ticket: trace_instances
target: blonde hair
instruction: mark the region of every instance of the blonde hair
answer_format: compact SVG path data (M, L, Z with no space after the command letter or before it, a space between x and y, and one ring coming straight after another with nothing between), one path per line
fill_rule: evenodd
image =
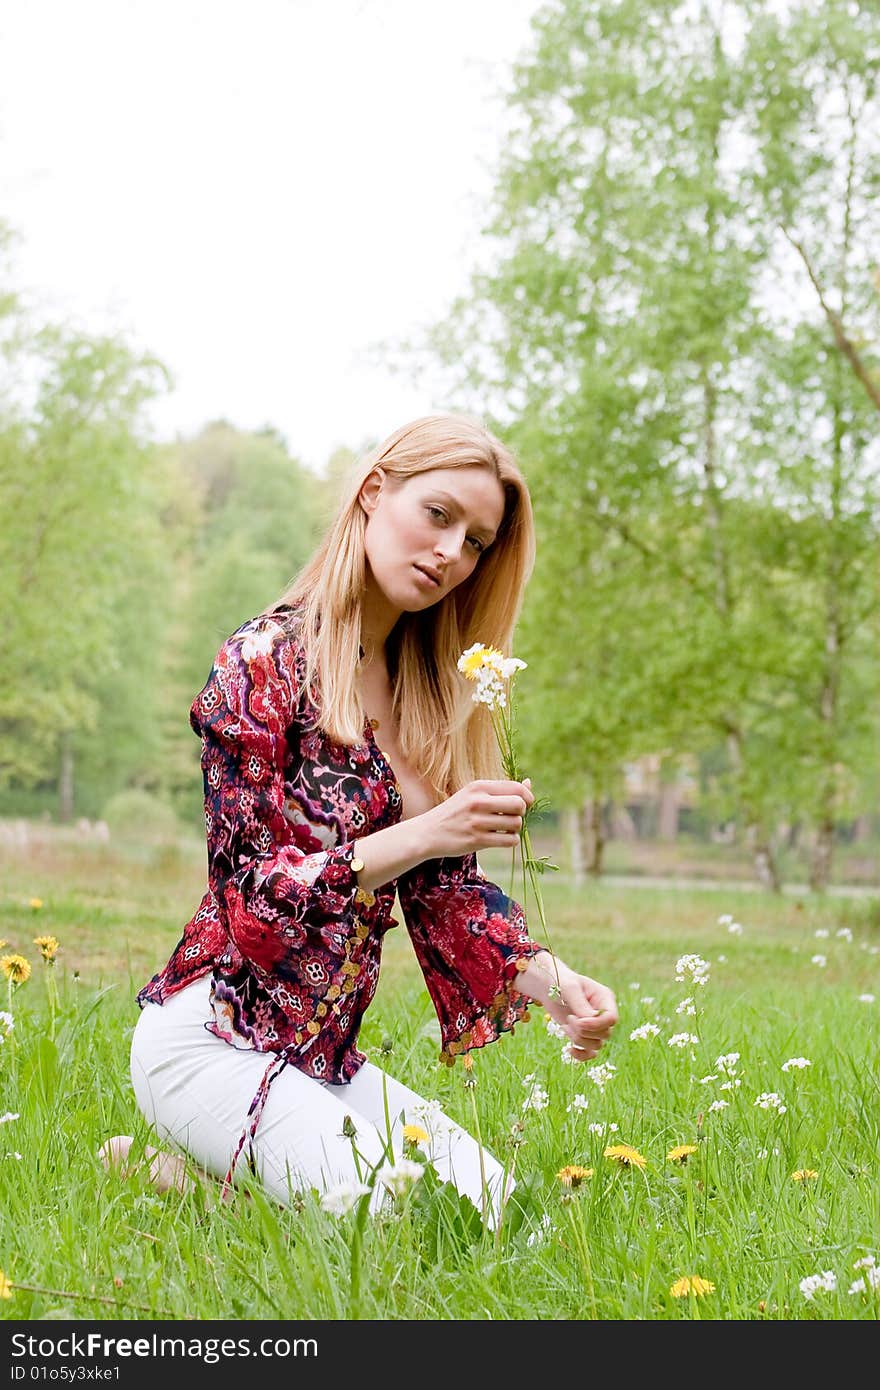
M367 518L358 496L370 473L379 466L397 484L428 470L479 466L491 471L501 484L505 501L503 518L495 541L480 557L470 577L425 611L402 613L386 642L389 670L394 685L393 710L399 729L399 745L406 761L428 779L440 799L472 780L504 776L488 709L472 700L473 689L457 671L457 660L464 649L478 641L508 654L526 583L535 561L534 518L526 482L509 450L478 422L466 416L441 414L422 417L397 430L355 464L335 519L315 552L268 613L288 604L297 610L297 633L305 653L304 681L323 733L340 745L362 745L366 726L357 688L362 599L366 585L365 533Z

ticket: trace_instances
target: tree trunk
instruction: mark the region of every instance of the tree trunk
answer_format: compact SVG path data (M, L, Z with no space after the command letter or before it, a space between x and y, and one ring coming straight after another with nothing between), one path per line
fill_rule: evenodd
M583 810L584 836L587 855L587 872L593 877L598 878L602 872L602 862L605 843L601 798L593 797L585 803Z
M60 738L60 749L58 794L59 818L61 823L68 823L73 820L74 802L74 761L71 735L69 731L63 731Z
M834 821L828 817L820 823L817 830L811 856L810 887L812 891L821 893L825 891L830 880L833 852Z
M574 807L565 809L563 813L563 820L570 867L574 883L578 885L583 884L585 877L585 859L582 821L578 809Z
M678 834L678 819L679 813L678 788L675 782L661 782L659 793L658 836L661 841L674 841Z

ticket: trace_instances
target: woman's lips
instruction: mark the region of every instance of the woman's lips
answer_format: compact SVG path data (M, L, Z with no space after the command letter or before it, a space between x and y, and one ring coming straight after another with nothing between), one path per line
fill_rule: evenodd
M440 587L439 581L436 580L417 565L413 565L416 572L423 582L436 589Z

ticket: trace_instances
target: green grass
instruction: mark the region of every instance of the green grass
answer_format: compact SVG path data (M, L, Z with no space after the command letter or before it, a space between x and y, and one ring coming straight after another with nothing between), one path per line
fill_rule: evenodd
M538 1008L527 1025L475 1055L476 1090L463 1088L464 1070L438 1065L438 1027L403 927L387 937L382 980L360 1038L365 1051L472 1130L475 1096L484 1142L501 1160L515 1163L516 1191L499 1238L483 1232L475 1211L444 1188L422 1181L398 1207L365 1226L359 1316L376 1319L865 1319L878 1315L878 1293L850 1296L854 1260L880 1252L878 1029L880 1018L880 908L877 901L799 901L744 892L575 888L552 876L544 886L556 951L570 964L615 988L622 1018L601 1058L617 1068L603 1091L582 1066L565 1064ZM6 857L0 901L0 936L33 963L33 974L11 999L16 1030L0 1049L0 1110L20 1117L0 1125L0 1268L14 1287L0 1307L7 1318L332 1319L349 1317L354 1214L332 1218L311 1192L283 1211L256 1192L221 1206L212 1187L159 1196L144 1179L105 1174L96 1152L108 1134L132 1133L139 1147L150 1138L132 1097L127 1064L136 990L165 959L201 894L205 851L189 846L132 850L66 844ZM55 971L60 1005L54 1042L50 1036L45 967L31 939L52 932L62 943ZM706 988L688 990L674 979L676 958L694 951L712 962ZM739 1088L701 1083L720 1054L736 1051ZM645 1169L623 1168L602 1156L605 1143L633 1144L646 1159ZM716 1284L704 1299L670 1297L670 1285L692 1273ZM826 1269L837 1275L837 1290L805 1299L799 1280ZM593 1167L594 1176L568 1192L555 1176L566 1163ZM528 1073L549 1093L546 1109L523 1110ZM780 1092L787 1107L784 1116L753 1105L760 1091ZM687 1142L698 1150L683 1168L666 1160L667 1149ZM693 1049L669 1047L668 1036L686 1030L700 1035ZM656 1021L661 1036L632 1042L629 1034L644 1021ZM734 937L717 924L720 912L731 912L745 929ZM687 992L700 1006L695 1019L674 1011ZM781 1072L785 1059L809 1057L810 1068ZM619 1126L605 1137L588 1132L590 1122ZM798 1184L790 1174L803 1168L819 1175ZM568 1109L577 1093L588 1097L587 1110ZM379 1043L388 1035L395 1050L382 1060ZM506 888L506 868L484 862Z

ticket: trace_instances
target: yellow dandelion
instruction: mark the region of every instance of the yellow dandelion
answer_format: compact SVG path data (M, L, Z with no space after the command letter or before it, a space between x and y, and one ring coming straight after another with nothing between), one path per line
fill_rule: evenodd
M476 680L478 671L486 664L491 665L496 661L503 661L503 654L495 648L476 645L461 655L458 664L458 668L468 680Z
M0 1298L11 1299L13 1295L12 1292L13 1287L1 1269L0 1272Z
M29 906L36 911L43 907L43 900L38 897L32 897L29 901Z
M607 1146L603 1152L603 1156L616 1161L622 1166L643 1169L647 1166L647 1160L634 1148L625 1144Z
M55 937L51 935L44 935L33 939L35 944L40 948L43 959L52 964L59 948L59 943Z
M0 968L8 980L15 984L25 983L31 975L31 965L21 954L11 954L0 958Z
M812 1180L818 1178L818 1171L809 1169L795 1170L791 1175L792 1180L796 1182L802 1182Z
M469 1072L473 1070L474 1064L473 1057L468 1053L462 1057L462 1064L465 1070Z
M428 1142L429 1136L427 1132L421 1127L415 1124L405 1124L403 1127L403 1134L404 1140L408 1143L416 1145L422 1143Z
M666 1155L667 1161L684 1164L689 1156L697 1152L697 1145L684 1144L672 1148Z
M593 1176L594 1169L582 1167L577 1165L567 1165L557 1173L557 1177L563 1186L575 1188L587 1179Z
M682 1277L672 1284L669 1291L670 1295L677 1298L686 1297L692 1293L698 1298L715 1291L715 1283L694 1275Z
M0 939L0 950L8 944L6 940L4 939Z

